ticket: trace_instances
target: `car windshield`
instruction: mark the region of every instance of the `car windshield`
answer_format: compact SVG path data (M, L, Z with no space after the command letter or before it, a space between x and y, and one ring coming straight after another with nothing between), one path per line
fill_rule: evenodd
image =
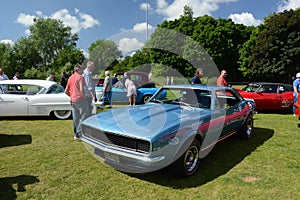
M211 107L211 94L209 90L194 89L188 88L162 88L148 101L150 102L168 104L174 104L191 107L200 108L210 109Z

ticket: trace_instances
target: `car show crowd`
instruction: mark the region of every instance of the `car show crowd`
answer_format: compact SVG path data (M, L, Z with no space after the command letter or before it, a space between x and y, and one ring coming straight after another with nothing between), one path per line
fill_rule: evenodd
M82 121L92 115L92 112L95 107L95 102L101 99L97 99L94 80L92 75L95 68L94 62L88 61L85 68L80 65L76 65L72 74L69 78L66 73L62 72L60 79L60 83L65 89L65 93L69 96L72 108L72 112L74 131L74 139L80 139ZM300 117L300 105L299 101L300 87L300 72L296 74L296 77L292 85L292 91L287 90L284 85L276 85L277 89L274 93L279 94L289 92L289 99L283 99L281 103L283 108L292 108L293 114ZM109 71L105 71L105 78L103 83L101 105L99 108L104 108L105 102L107 99L109 103L109 108L112 108L112 89L113 81L115 84L118 80L116 75L111 79ZM127 96L129 101L129 105L136 105L137 89L135 84L125 73L123 77L120 81L126 89ZM245 98L253 98L254 101L257 101L258 108L260 109L260 104L255 96L249 96L251 92L255 92L261 96L262 96L261 90L266 93L273 93L266 91L267 87L262 85L266 83L260 83L260 87L255 91L250 91L249 86L242 90L238 89L236 90ZM227 70L221 70L220 75L217 79L216 85L223 86L231 86L226 79L227 74ZM191 80L191 84L202 84L201 78L203 77L203 68L198 68ZM9 80L8 76L4 72L0 67L0 81ZM55 73L51 72L46 80L51 81L55 81ZM15 80L19 79L20 75L17 71L13 79ZM170 79L166 82L170 83ZM174 80L172 80L172 84L174 84ZM252 89L254 84L250 86ZM264 98L268 98L266 94ZM279 108L273 107L277 109Z

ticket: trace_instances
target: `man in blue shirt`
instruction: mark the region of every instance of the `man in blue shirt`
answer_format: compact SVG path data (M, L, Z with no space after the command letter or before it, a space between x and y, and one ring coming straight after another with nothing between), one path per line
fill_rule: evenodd
M202 83L200 78L202 78L203 74L203 69L202 68L198 68L195 73L195 75L192 79L191 83L194 84L201 84Z
M293 83L294 95L294 102L298 102L299 95L300 91L300 72L296 74L296 78ZM296 109L294 105L293 110L294 116L295 114Z

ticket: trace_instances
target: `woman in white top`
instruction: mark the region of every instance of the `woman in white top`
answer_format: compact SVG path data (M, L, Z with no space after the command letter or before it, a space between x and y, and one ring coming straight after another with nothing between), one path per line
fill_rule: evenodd
M137 94L136 87L133 81L131 81L128 77L125 82L126 91L127 95L128 98L129 96L129 103L130 107L131 105L135 105L136 101L136 96Z

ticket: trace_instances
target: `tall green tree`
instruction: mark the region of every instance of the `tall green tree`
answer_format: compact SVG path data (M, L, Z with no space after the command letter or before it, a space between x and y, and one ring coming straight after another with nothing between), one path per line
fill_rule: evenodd
M42 59L42 65L44 66L51 65L55 60L60 52L66 48L71 46L75 46L78 39L78 34L71 34L71 29L69 26L65 26L61 21L49 18L44 19L34 18L34 23L29 29L31 34L30 39L34 41L35 48Z
M244 43L249 39L251 34L254 27L248 27L241 24L236 24L230 19L215 19L209 16L203 16L196 19L196 24L194 32L192 38L198 42L209 54L220 70L225 69L229 72L229 79L232 81L238 81L242 79L242 75L238 69L239 67L238 61L239 59L239 51Z
M11 45L9 44L0 43L0 69L1 67L4 71L4 73L10 77L14 75L15 69L13 63L13 49Z
M112 69L114 66L118 64L119 60L122 56L122 53L118 48L114 41L110 40L105 40L101 39L91 44L89 48L89 59L93 61L95 64L96 69L94 73L99 74L104 71L108 69Z
M240 60L241 64L241 69L244 74L256 80L276 81L280 80L280 82L290 82L293 75L300 70L300 19L300 9L295 10L290 10L272 14L265 19L264 26L259 27L258 32L254 32L252 38L252 42L244 44L244 52L241 56Z
M37 78L44 78L48 75L49 71L55 71L59 73L64 68L67 63L72 63L72 64L84 61L84 56L82 52L78 49L76 47L77 40L79 39L77 34L72 34L70 26L66 26L59 20L48 18L43 19L35 18L34 23L29 29L31 34L27 37L23 37L18 40L13 47L14 51L14 58L16 66L20 72L29 75L31 79L33 74L38 74ZM26 73L24 72L29 71Z

